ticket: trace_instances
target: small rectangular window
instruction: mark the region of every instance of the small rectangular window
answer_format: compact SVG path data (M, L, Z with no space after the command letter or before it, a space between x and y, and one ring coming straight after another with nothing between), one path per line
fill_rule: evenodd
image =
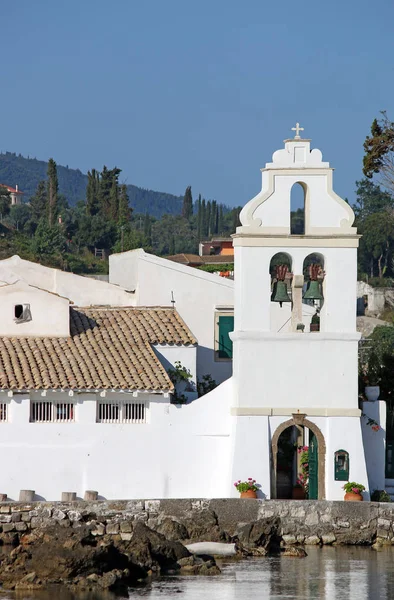
M216 360L232 360L233 356L233 344L229 334L234 330L234 315L229 313L223 314L216 313L215 338L215 354Z
M49 422L66 423L75 421L75 408L73 403L64 403L52 401L31 401L30 422L35 423L47 423Z
M7 422L8 415L7 404L5 403L0 403L0 422Z
M97 423L140 424L146 423L146 417L147 411L145 402L137 402L125 401L111 402L98 400L97 409Z

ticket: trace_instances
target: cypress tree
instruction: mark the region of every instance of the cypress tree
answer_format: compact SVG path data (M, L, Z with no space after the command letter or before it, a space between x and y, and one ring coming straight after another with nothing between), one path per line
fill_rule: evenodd
M212 210L211 201L208 201L207 203L206 218L207 227L207 231L206 235L209 237L210 237L212 233L211 226L211 214Z
M132 210L129 205L129 198L127 192L127 186L123 183L120 188L119 198L117 212L117 217L119 225L124 225L130 221Z
M223 205L221 204L219 205L218 216L218 232L221 236L223 233L224 218L223 209Z
M197 205L197 241L199 242L201 241L202 229L202 205L201 194L199 194Z
M53 226L56 215L57 206L58 198L58 188L57 167L56 162L51 157L48 162L47 179L47 204L48 220L48 224L51 228Z
M33 195L30 199L31 219L36 226L42 218L46 215L47 209L47 198L46 183L44 179L38 183L34 196Z
M119 189L116 177L113 177L109 197L109 217L114 221L118 221L119 205Z
M189 220L190 218L193 214L193 202L192 195L191 186L188 186L185 191L183 202L182 211L182 215L185 219Z
M144 223L144 229L145 245L150 246L152 245L152 227L151 220L148 214L148 213L145 214Z
M202 222L201 229L201 233L202 237L206 237L208 228L207 221L207 210L206 203L205 199L202 200L201 213L201 224Z
M100 209L99 190L100 185L99 174L94 168L92 171L88 171L88 181L86 191L86 211L87 215L92 216L98 214Z

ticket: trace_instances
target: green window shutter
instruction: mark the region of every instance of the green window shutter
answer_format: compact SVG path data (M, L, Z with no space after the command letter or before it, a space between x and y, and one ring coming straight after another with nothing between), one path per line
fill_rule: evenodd
M233 344L228 334L234 330L234 316L219 316L219 325L218 356L219 358L232 359L233 355Z

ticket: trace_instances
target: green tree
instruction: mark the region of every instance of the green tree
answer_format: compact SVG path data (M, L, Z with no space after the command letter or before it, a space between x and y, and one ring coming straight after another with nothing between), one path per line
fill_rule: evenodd
M17 231L23 231L26 225L31 217L31 211L30 207L26 204L16 204L18 205L11 206L9 214L7 220Z
M58 190L58 186L57 167L56 162L51 157L48 162L47 179L47 201L48 221L49 227L53 226L54 223L57 216Z
M100 200L99 196L100 190L100 177L98 172L93 168L92 171L87 173L88 181L86 191L86 213L91 216L98 214L100 210Z
M183 202L182 211L182 217L189 220L193 214L193 202L192 195L191 186L188 186L185 191Z
M45 180L41 180L38 184L35 194L30 198L31 221L37 226L40 221L46 215L47 205L47 195L46 184Z
M378 175L384 187L394 193L394 123L389 120L386 111L381 111L381 115L380 119L374 119L371 127L371 135L367 136L364 145L363 172L367 178L371 178L375 175Z
M378 271L378 275L381 279L385 273L387 268L389 256L394 244L394 219L393 214L387 211L371 214L362 221L360 227L360 232L362 235L362 250L366 251L370 258L370 273L372 278L374 275L374 266L377 265Z
M130 221L132 211L129 205L129 200L127 192L127 186L123 184L120 186L120 190L118 202L117 215L117 219L120 226L124 225Z
M1 223L5 217L10 213L11 204L11 200L10 193L6 187L2 185L0 185L0 217Z
M394 200L391 194L381 189L379 185L374 184L371 180L366 178L356 182L356 201L354 209L358 223L371 214L394 208Z
M32 248L35 254L40 256L44 255L49 256L58 254L64 251L66 246L66 240L64 234L63 228L57 224L50 226L45 220L41 220L36 230L32 243Z

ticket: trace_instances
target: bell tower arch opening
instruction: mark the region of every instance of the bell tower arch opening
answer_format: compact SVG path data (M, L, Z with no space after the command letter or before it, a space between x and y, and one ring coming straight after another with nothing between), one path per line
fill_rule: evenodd
M315 315L313 315L310 327L310 331L324 331L324 311L322 310L324 303L324 295L323 290L325 273L324 269L325 261L323 254L317 252L309 254L304 260L303 265L304 287L302 300L303 304L307 304L315 309Z
M305 235L306 231L306 205L307 185L301 182L296 182L292 187L290 191L290 235Z

